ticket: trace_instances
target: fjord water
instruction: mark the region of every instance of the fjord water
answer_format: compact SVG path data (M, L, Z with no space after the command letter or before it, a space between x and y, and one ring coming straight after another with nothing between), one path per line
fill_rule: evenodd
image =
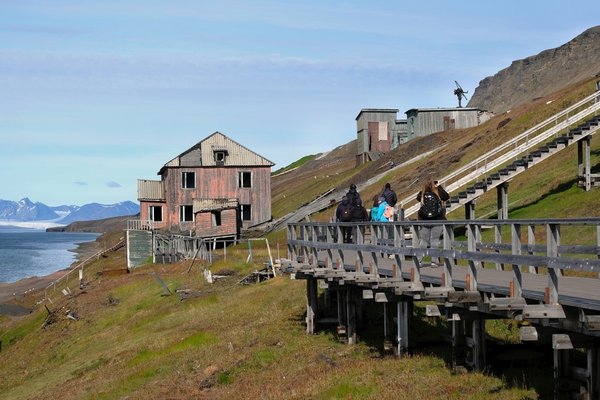
M72 251L77 248L78 244L95 240L98 234L94 233L50 232L43 230L0 226L0 282L13 282L25 278L35 276L43 276L68 267L76 260L76 254Z

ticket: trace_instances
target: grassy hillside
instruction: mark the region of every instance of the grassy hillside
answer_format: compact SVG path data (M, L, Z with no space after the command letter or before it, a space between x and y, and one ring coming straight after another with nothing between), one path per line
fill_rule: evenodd
M337 342L332 331L325 331L315 336L306 334L302 323L305 307L305 283L284 277L278 277L265 283L249 286L237 285L238 278L256 267L240 261L247 255L247 249L240 247L228 252L228 262L220 261L213 269L227 268L239 273L210 285L204 281L197 265L187 274L189 263L143 267L130 274L115 277L95 276L83 292L75 290L73 297L56 297L49 307L56 311L55 321L42 328L48 312L41 306L29 317L2 320L0 338L3 342L0 367L0 398L13 400L47 398L76 399L188 399L192 398L223 399L305 399L456 398L514 399L535 398L534 391L510 386L500 378L477 373L453 375L441 357L424 353L402 358L382 357L377 348L364 342L354 347ZM163 296L163 290L154 277L153 272L158 273L172 291L183 288L197 290L198 297L181 301L176 295ZM124 255L122 250L92 266L94 273L124 263ZM77 320L66 318L67 311L77 316Z
M536 100L498 116L477 127L438 133L428 137L415 139L398 147L381 159L355 168L356 141L352 141L336 149L322 159L307 163L301 168L273 178L273 212L274 218L283 215L332 188L348 188L351 182L363 182L389 168L390 162L399 165L426 151L441 148L435 155L390 172L384 179L360 192L364 202L368 202L389 181L400 199L420 189L422 182L429 177L441 177L539 123L595 91L595 80L592 79L572 86L546 97ZM544 196L555 193L576 182L577 170L577 150L573 145L572 148L548 159L510 182L509 197L511 210L538 201ZM495 190L477 201L476 215L487 215L495 208ZM583 215L598 216L600 212L597 208L583 206L583 208L573 210L562 208L556 216ZM598 165L598 136L592 140L592 166ZM448 217L458 219L464 218L464 212L458 209ZM327 220L331 215L331 209L322 215L320 220Z
M505 369L503 374L453 374L447 366L447 349L420 345L412 355L399 359L381 352L382 313L379 309L356 347L337 342L334 331L326 329L313 336L304 332L305 283L283 276L254 286L239 285L237 281L266 262L266 248L257 241L253 245L254 263L247 263L248 249L245 244L227 250L227 260L219 259L209 268L225 276L212 285L205 282L200 268L210 266L196 262L189 273L190 261L169 265L147 265L123 276L108 273L125 267L124 248L86 267L86 288L82 291L71 281L72 296L63 296L59 290L51 292L52 302L39 303L28 317L0 317L0 399L29 399L50 398L73 399L192 399L283 399L533 399L547 396L551 387L540 380L552 372L527 375L519 370L516 378ZM391 160L398 165L425 151L445 144L433 159L416 162L393 173L360 193L367 202L388 180L401 196L416 190L420 182L429 175L442 176L593 91L591 80L523 106L473 129L441 133L405 144L380 160L355 168L355 140L328 153L308 160L273 177L273 216L282 216L333 187L346 188L350 182L362 182L388 167ZM598 216L596 188L587 193L576 187L576 151L575 147L549 159L510 182L510 218ZM437 338L442 332L435 321L421 318L415 328L417 339ZM172 292L187 288L197 297L180 300L176 293L166 297L154 274L159 274ZM284 231L268 236L274 256L286 252ZM495 192L477 202L477 214L493 213ZM41 294L33 293L19 301L26 305L35 305ZM598 167L598 138L593 138L593 166ZM494 330L509 331L514 327L496 320ZM116 241L123 233L115 231L99 240ZM329 219L329 210L313 218ZM53 312L50 321L44 304ZM459 210L450 218L463 218Z

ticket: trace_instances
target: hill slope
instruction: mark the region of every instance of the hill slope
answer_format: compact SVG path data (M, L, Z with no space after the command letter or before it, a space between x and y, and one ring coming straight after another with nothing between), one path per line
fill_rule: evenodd
M384 398L411 399L462 398L493 399L523 399L548 398L552 389L552 363L527 375L520 368L514 376L472 373L454 375L446 365L447 349L419 349L406 358L385 357L381 350L382 310L361 334L359 345L350 346L337 342L335 328L325 328L316 335L305 335L303 322L306 305L306 283L281 277L253 286L238 286L239 278L261 266L266 249L256 242L251 246L256 264L247 261L248 249L243 244L227 249L227 259L214 260L213 265L185 262L172 265L149 265L117 277L107 272L125 266L125 249L112 253L85 268L85 290L74 289L69 297L61 295L61 285L47 304L54 313L51 319L44 307L38 306L31 315L18 319L0 318L0 340L3 344L0 367L0 399L59 398L63 399L166 398L246 399L255 398L279 399ZM350 182L364 183L381 172L388 171L379 181L365 186L361 193L365 203L389 181L401 197L415 190L427 176L442 176L590 93L596 86L593 78L513 108L510 114L499 115L485 124L471 129L441 133L407 143L377 161L354 168L354 140L297 168L273 178L273 214L281 217L332 188L346 188ZM576 149L567 149L514 179L510 186L511 216L548 217L599 216L597 188L585 193L574 184L577 173ZM437 339L442 327L425 318L416 323L414 337ZM211 286L203 280L202 266L227 276ZM477 202L478 214L493 209L495 198L493 191ZM181 288L194 295L181 301L177 294L166 295L155 274L160 275L172 293ZM390 163L398 165L435 148L435 156L391 170ZM593 167L598 170L600 137L592 139ZM268 236L272 248L287 245L282 234ZM35 304L41 293L31 293L20 301ZM310 217L325 220L331 216L330 210ZM541 381L543 375L550 377L550 381ZM457 212L451 218L463 217Z
M510 66L500 71L493 76L483 79L475 90L469 102L467 107L477 107L491 111L498 114L530 101L536 98L546 96L565 87L600 74L600 25L587 30L569 42L557 48L543 51L537 55L514 61Z

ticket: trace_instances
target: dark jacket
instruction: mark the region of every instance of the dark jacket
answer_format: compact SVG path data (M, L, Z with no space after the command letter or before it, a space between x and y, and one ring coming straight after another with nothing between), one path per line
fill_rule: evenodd
M359 194L356 190L357 189L351 189L347 192L346 196L352 206L362 206L362 200Z
M448 193L440 186L438 186L437 189L439 193L439 197L442 202L443 203L447 201L450 197ZM441 216L434 219L435 220L445 220L446 216L445 207L443 207L443 212ZM423 196L423 191L420 191L417 196L417 201L421 202L422 194Z
M382 194L382 195L385 199L385 200L389 205L393 207L396 205L397 201L397 196L395 192L391 189L389 188L385 188L385 189Z
M345 209L349 210L351 212L353 208L349 200L345 199L343 199L338 206L336 210L336 221L339 222L341 221L342 214Z

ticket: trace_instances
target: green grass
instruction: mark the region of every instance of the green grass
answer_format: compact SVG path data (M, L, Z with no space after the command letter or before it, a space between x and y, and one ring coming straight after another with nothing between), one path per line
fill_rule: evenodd
M273 172L272 175L276 175L299 167L312 160L317 156L315 155L307 155L309 156L305 156L294 162L285 167L279 169Z
M351 346L337 342L334 332L324 330L315 335L307 335L303 324L306 305L306 282L280 277L258 285L244 286L236 284L243 275L263 267L269 257L264 243L252 242L253 262L247 262L248 247L245 243L227 249L227 260L218 259L210 267L214 273L227 270L237 274L210 285L204 281L200 270L208 264L198 262L187 274L190 261L172 265L147 265L128 275L113 278L95 274L103 270L125 268L124 249L86 267L86 291L70 298L60 295L60 285L52 298L52 308L60 312L58 322L41 329L46 313L42 307L24 318L0 318L0 339L3 343L0 355L0 399L31 399L50 397L66 399L165 398L382 399L536 399L544 383L537 382L538 377L529 377L525 380L479 373L453 374L446 365L444 350L418 353L400 358L382 356L379 352L381 331L374 325L369 330L372 340ZM587 193L576 187L576 152L575 148L564 151L512 180L509 187L510 218L598 216L597 188ZM511 112L512 121L497 132L498 119L459 136L439 135L439 140L447 144L437 163L421 161L386 176L401 197L415 190L413 182L424 174L447 172L547 117L588 90L582 87L543 109ZM342 171L318 170L305 180L295 182L273 204L273 216L284 215L333 187L344 187L348 182L374 176L389 158ZM434 341L449 330L443 320L424 317L422 305L416 304L415 336ZM516 343L519 326L513 321L497 320L486 323L487 334L504 343ZM158 273L170 289L188 288L200 293L199 297L180 301L177 295L163 296L163 290L152 275ZM276 247L279 243L281 256L286 256L285 230L268 234L273 259L278 257ZM495 207L495 192L491 191L477 202L477 213L491 212ZM411 156L412 143L391 155L398 164ZM379 181L362 193L364 202L382 186ZM576 239L577 233L566 230L560 234L563 244ZM77 322L64 318L65 309L76 310L81 317ZM315 157L308 156L285 168L304 165ZM443 159L446 154L459 156L460 162ZM120 301L115 305L108 305L109 293ZM592 163L596 169L600 157L593 151ZM328 219L331 208L314 218ZM598 148L600 138L593 138L592 149Z

